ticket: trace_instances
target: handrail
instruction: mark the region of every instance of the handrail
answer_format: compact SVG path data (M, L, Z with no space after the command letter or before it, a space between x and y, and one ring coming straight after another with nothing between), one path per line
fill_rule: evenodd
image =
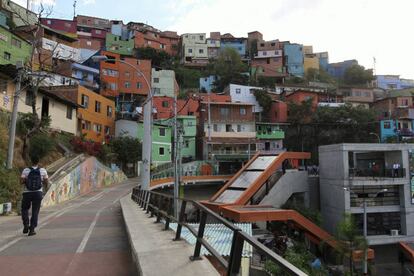
M174 196L152 191L140 189L140 186L133 189L131 197L134 201L142 207L147 213L151 213L151 217L156 216L156 222L160 222L162 217L166 220L165 229L168 229L170 221L177 222L176 240L180 240L181 236L181 230L183 226L187 228L191 234L196 237L196 243L193 254L190 258L192 261L200 259L201 246L204 246L219 263L227 269L227 275L238 275L240 269L243 247L243 243L246 242L265 255L272 261L277 264L288 273L292 275L298 275L303 276L308 275L262 244L254 238L246 233L229 221L211 210L205 206L196 201L183 198L175 198ZM204 232L208 215L216 220L221 224L233 231L233 237L230 255L228 261L215 250L207 241L204 237ZM184 221L187 204L191 204L200 211L200 223L197 231L193 226ZM172 214L172 203L177 199L181 204L178 220ZM163 203L167 203L166 207Z

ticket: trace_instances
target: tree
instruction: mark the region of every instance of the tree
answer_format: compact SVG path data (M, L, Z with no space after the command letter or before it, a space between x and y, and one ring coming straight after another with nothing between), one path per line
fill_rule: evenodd
M134 56L139 59L147 59L151 60L151 63L153 67L159 67L167 69L171 69L175 61L173 57L166 52L165 51L157 50L151 47L145 47L141 48L136 48Z
M135 163L142 159L142 147L141 143L139 139L126 136L122 136L113 139L109 144L112 152L116 154L117 161L121 164L121 168L124 168L125 164L130 163Z
M223 91L230 83L241 84L248 84L248 75L244 74L248 70L247 65L243 63L239 54L235 49L227 47L222 50L219 55L217 59L210 64L210 70L217 76L217 80L215 81L214 86L217 91Z
M337 229L337 233L338 245L337 250L339 251L343 264L347 258L349 262L349 271L352 276L353 273L353 261L352 254L355 250L359 250L363 251L368 249L368 242L364 237L360 235L355 223L353 216L349 213L345 213L342 221L338 224Z
M349 85L362 86L360 85L365 86L370 82L375 79L373 75L373 70L371 69L366 69L362 66L358 65L352 65L352 66L346 69L344 75L344 80L345 84Z
M181 65L177 65L174 69L177 82L181 88L197 88L198 90L199 84L199 79L203 76L201 72L199 70L187 68Z
M272 99L268 93L264 90L254 89L254 95L256 99L259 104L263 109L262 113L264 118L264 119L268 119L270 110L272 105Z
M55 144L53 140L47 135L43 133L39 133L31 137L30 142L29 156L32 157L32 156L36 156L40 159L41 159L47 155L55 146Z
M331 76L324 70L322 68L318 69L314 68L308 68L308 69L305 73L305 79L308 81L314 81L326 83L333 85L336 85L337 83L335 79Z

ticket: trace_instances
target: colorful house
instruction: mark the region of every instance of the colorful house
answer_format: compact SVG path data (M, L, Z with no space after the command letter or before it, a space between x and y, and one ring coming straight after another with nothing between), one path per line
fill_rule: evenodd
M107 33L106 36L105 44L106 50L115 53L122 55L128 56L132 56L133 55L134 45L134 40L129 38L123 39L121 36L115 35L111 33Z
M256 150L261 151L274 152L281 151L283 147L283 140L285 137L285 132L281 129L280 124L274 123L270 123L256 122L256 136L257 140L256 145Z
M166 124L160 123L153 123L151 138L152 142L151 165L156 166L165 163L170 163L172 159L171 157L172 155L172 127ZM144 135L144 127L142 122L138 122L138 131L137 136L142 142Z
M153 95L158 96L165 96L172 97L179 92L179 87L175 77L175 72L172 70L161 70L153 68L152 67L151 82L151 86L153 91Z
M202 67L206 66L208 63L208 48L206 40L206 33L188 33L181 36L181 63L187 66L191 66Z
M286 76L286 71L283 64L283 44L276 40L270 41L256 41L257 48L257 52L252 57L251 65L252 73L256 78L261 76L265 77L280 78Z
M285 42L284 41L283 51L284 55L285 65L289 74L293 76L302 77L304 76L304 62L303 45L295 43Z
M247 39L245 38L240 37L240 38L235 37L229 33L221 35L220 42L220 49L222 50L226 48L231 48L235 50L240 56L242 59L246 58L246 49Z
M333 77L338 79L342 79L347 69L354 65L358 65L358 61L356 60L345 60L345 61L334 63L332 63L328 64L328 68L327 72Z
M110 138L114 136L115 130L115 102L82 86L56 86L54 87L44 87L45 90L70 100L83 108L78 108L78 129L77 134L96 142L107 142Z
M21 37L11 32L5 27L0 25L0 65L4 65L9 64L16 65L19 61L23 65L29 62L32 48L30 43Z

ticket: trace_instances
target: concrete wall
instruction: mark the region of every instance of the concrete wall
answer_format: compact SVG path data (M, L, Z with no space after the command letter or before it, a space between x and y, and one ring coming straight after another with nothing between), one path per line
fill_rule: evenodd
M309 196L308 173L305 171L287 170L286 172L277 182L263 199L261 202L262 205L271 205L278 208L282 206L294 193L305 193L305 205L307 201L308 203Z
M135 138L137 137L138 129L138 124L136 121L124 120L117 120L115 123L115 137L125 136L129 136Z
M230 84L229 88L230 90L231 101L233 102L237 102L255 104L253 112L262 112L263 110L262 108L257 101L255 96L254 95L253 89L257 89L261 90L261 88L259 87L247 86L234 84Z
M101 164L95 157L89 157L74 168L66 172L66 175L55 182L51 180L51 186L43 199L42 204L44 206L50 206L61 203L65 201L70 200L78 196L86 194L97 188L100 188L116 184L118 184L126 179L125 174L119 170L114 170Z

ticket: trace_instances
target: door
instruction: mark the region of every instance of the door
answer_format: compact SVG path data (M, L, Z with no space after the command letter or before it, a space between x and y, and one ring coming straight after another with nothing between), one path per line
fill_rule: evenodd
M42 101L42 105L41 114L42 119L48 117L49 115L49 102L48 98L44 97L43 97Z

